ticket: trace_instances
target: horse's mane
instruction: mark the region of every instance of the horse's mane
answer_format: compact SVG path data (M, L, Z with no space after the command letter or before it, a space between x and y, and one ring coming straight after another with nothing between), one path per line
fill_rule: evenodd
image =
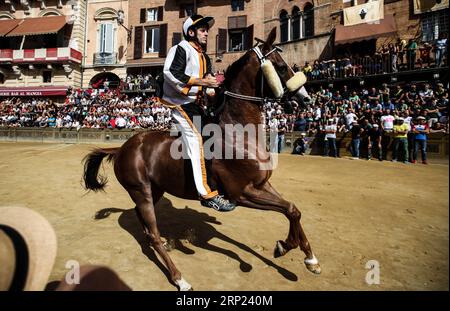
M243 56L242 56L236 61L229 66L225 72L225 79L224 83L226 88L228 89L232 80L237 77L237 76L242 70L242 69L247 63L249 61L250 55L247 51Z

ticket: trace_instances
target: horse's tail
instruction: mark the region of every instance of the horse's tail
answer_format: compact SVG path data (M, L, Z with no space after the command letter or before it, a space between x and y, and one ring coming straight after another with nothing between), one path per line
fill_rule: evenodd
M94 150L90 153L83 159L84 163L84 172L83 177L86 189L96 191L103 190L107 182L107 178L103 176L99 176L98 173L101 164L104 157L108 156L108 162L113 160L119 148L99 148Z

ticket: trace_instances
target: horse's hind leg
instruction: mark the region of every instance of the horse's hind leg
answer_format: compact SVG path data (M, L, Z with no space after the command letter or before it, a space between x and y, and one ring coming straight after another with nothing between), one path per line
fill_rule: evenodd
M169 256L165 248L161 239L157 224L153 202L157 201L154 195L152 195L152 191L150 185L146 185L139 190L127 190L135 203L139 218L144 227L144 231L149 237L153 247L162 258L170 274L172 281L178 286L181 291L191 290L192 286L182 278L181 274Z
M288 238L284 241L278 241L276 245L275 252L276 257L284 255L290 250L299 246L306 256L304 261L307 268L314 273L319 274L321 270L319 263L313 253L310 245L300 223L301 213L294 204L283 199L279 193L267 182L263 187L259 189L252 187L247 187L244 191L241 198L238 200L240 205L246 206L252 208L264 210L272 210L284 214L288 219L290 224Z

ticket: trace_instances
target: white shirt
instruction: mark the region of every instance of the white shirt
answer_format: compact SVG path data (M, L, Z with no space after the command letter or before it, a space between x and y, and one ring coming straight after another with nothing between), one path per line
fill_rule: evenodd
M336 138L336 136L337 126L334 124L330 125L325 126L325 131L334 131L334 133L326 133L325 137L328 138Z
M357 116L353 113L348 113L345 117L347 127L348 126L352 124L355 119L356 121Z
M393 129L393 125L395 118L391 115L385 115L380 118L382 119L380 119L383 125L383 128L386 130L391 130Z

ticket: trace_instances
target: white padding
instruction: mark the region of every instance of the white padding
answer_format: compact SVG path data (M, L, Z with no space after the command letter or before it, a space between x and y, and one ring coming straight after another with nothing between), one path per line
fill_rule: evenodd
M306 76L301 72L298 72L286 82L286 86L290 92L296 91L297 90L305 84L307 80Z
M306 263L304 264L313 265L317 265L319 262L317 258L313 255L313 259L312 257L311 259L305 258L304 262Z
M270 60L266 60L261 64L261 68L266 79L275 97L278 98L282 97L283 93L283 87L280 79L271 61Z
M183 278L179 279L181 280L176 280L175 282L178 286L180 291L188 291L192 289L192 286Z

